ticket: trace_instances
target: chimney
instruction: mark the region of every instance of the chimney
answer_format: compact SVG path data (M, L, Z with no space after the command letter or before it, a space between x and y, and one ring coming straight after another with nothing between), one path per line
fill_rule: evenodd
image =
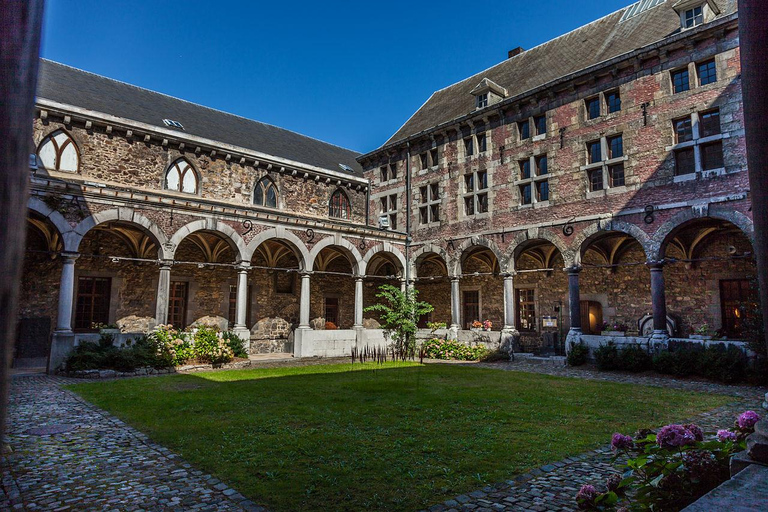
M524 52L523 48L519 46L511 50L509 50L508 54L508 58L511 58L520 54Z

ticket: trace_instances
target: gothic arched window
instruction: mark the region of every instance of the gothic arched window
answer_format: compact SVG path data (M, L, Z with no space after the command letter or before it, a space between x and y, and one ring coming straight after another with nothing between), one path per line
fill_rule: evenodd
M180 158L173 163L168 169L165 176L165 189L194 194L198 193L198 178L195 171L186 159Z
M351 209L348 197L342 189L338 189L332 194L329 206L329 216L332 217L344 219L351 219Z
M79 169L79 154L74 142L70 136L65 132L61 130L57 130L44 138L39 147L38 152L40 163L45 169L50 170L76 173Z
M255 205L273 208L277 208L278 193L276 185L270 178L265 176L257 183L254 190L253 201Z

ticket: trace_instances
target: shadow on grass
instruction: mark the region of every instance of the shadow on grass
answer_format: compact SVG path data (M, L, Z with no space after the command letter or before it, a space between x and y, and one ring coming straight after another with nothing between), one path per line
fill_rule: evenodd
M627 432L685 419L734 400L723 395L702 395L676 390L460 366L390 363L383 366L354 364L228 371L72 385L77 393L150 435L156 441L172 449L203 470L217 476L253 500L274 510L415 510L528 470L606 444L613 431Z

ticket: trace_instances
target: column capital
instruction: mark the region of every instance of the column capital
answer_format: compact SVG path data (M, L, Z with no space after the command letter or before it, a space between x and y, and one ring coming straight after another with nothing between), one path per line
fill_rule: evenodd
M461 277L459 276L449 276L450 281L452 282L456 282L460 281Z
M251 266L246 264L239 264L235 267L238 273L244 273L250 270L251 268Z
M569 274L577 274L581 272L583 268L579 265L572 265L574 266L567 267L563 269L563 270Z
M304 278L304 277L309 278L313 273L312 271L306 270L299 270L298 272L301 277Z
M501 273L500 276L504 279L514 278L514 277L518 275L517 271L510 271L512 272Z
M173 266L174 260L162 259L158 260L158 264L161 270L164 269L169 269Z
M60 253L62 258L64 259L66 263L71 261L73 263L80 257L80 253L70 252L64 252Z
M354 275L354 278L355 282L361 282L364 280L365 276L363 275Z
M667 261L664 259L659 259L661 260L647 260L646 264L652 271L655 270L661 270L666 265Z

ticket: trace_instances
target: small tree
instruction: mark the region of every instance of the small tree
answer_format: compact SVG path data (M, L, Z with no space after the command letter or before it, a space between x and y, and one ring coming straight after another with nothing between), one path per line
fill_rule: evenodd
M410 288L404 293L399 289L393 286L384 284L380 286L376 297L383 301L365 308L365 312L376 312L380 314L382 326L386 335L394 341L396 350L400 355L415 354L415 336L418 320L424 315L433 311L433 306L425 302L420 302L416 300L418 293L415 289Z

